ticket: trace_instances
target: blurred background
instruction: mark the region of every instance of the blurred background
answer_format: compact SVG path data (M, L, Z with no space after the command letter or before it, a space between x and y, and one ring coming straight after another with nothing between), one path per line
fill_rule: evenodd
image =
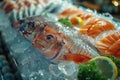
M96 10L101 13L106 13L107 12L112 14L115 18L116 19L120 21L119 18L120 20L120 0L74 0L73 3L74 4L80 6L80 5L85 7L88 8L95 10Z

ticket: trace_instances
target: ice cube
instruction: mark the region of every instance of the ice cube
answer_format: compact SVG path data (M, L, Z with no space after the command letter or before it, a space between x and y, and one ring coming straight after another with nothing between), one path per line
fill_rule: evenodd
M6 16L5 12L3 12L5 11L0 9L0 24L2 22L6 23L3 21L8 21L8 16Z
M8 29L4 29L6 30L2 32L2 34L5 40L5 42L9 44L14 40L17 35L16 31L10 28L6 28Z
M32 72L29 77L29 80L52 80L52 76L47 72L44 70L40 70L37 72Z
M16 36L16 32L15 31L11 26L11 24L7 16L8 15L3 14L1 15L0 16L0 30L2 33L3 37L4 37L6 42L8 42L14 40L14 39ZM2 12L1 11L1 13L2 13Z
M7 27L8 28L11 27L11 23L10 23L8 18L7 15L3 14L5 15L1 14L2 12L0 10L0 31L5 31Z
M32 45L31 43L21 36L19 35L17 35L17 36L13 41L10 47L13 52L18 53L24 53L24 51Z
M19 65L19 69L21 73L23 78L26 80L50 80L48 79L52 80L54 80L50 78L52 78L52 73L51 75L48 69L48 67L50 63L50 61L43 56L42 57L42 53L32 46L30 47L23 52L25 53L18 54L20 55L16 54L14 56L16 59Z
M57 77L61 76L59 75L62 74L60 70L58 69L58 65L52 64L51 65L50 63L49 68L50 73L56 77Z
M32 46L30 47L23 52L25 53L21 53L18 57L16 56L14 56L18 58L17 59L21 65L24 65L24 61L26 64L26 62L31 64L30 68L31 66L31 68L39 69L44 68L42 69L47 68L48 68L49 61L43 56L41 52L36 49ZM34 64L34 65L33 66L33 64ZM42 65L41 66L41 64L42 64ZM39 66L38 67L38 65L39 65ZM45 65L45 66L44 67L44 65ZM38 68L36 68L36 67L37 67Z
M69 62L65 61L58 64L58 69L63 73L68 76L72 76L74 72L75 73L77 70L77 65L73 62Z

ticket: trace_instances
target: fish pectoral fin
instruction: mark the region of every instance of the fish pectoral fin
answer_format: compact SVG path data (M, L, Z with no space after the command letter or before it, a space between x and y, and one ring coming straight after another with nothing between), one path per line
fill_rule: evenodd
M71 54L64 55L64 59L67 61L72 61L78 64L80 63L84 63L90 60L92 58L86 55L80 54L73 54L69 53Z

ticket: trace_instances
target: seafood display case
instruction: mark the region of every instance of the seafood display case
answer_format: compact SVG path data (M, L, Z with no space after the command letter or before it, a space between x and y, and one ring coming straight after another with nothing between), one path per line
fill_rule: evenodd
M109 13L99 13L95 10L92 10L88 8L81 6L82 2L79 6L74 3L80 0L71 1L73 0L2 0L0 3L0 80L120 80L120 41L120 24L119 19L115 18Z

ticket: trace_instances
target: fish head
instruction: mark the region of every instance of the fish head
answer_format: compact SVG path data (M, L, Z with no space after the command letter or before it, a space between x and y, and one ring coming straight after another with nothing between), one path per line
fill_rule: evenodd
M52 26L48 24L42 23L36 28L35 33L36 31L36 33L34 37L33 45L41 50L46 50L51 49L52 50L60 48L63 48L61 47L65 44L63 40L64 40L64 39L61 33L58 32L55 27Z
M59 27L55 27L57 26L53 24L55 23L42 21L40 20L42 19L34 17L32 18L30 20L30 18L22 20L19 20L15 26L14 28L17 28L18 31L22 32L23 36L25 36L28 40L32 42L33 46L37 48L41 51L42 51L44 55L48 57L53 59L54 58L58 56L58 55L61 51L61 49L63 53L63 50L62 49L64 48L67 41L65 41L66 39L65 40L65 35L63 33L59 32ZM22 26L25 29L21 31ZM28 32L31 34L25 34L25 32L29 33ZM31 39L32 37L32 41ZM31 32L33 33L30 33Z
M45 48L43 49L45 49L49 47L54 44L57 40L56 33L55 34L54 30L50 29L49 26L44 25L44 22L42 25L42 23L38 26L40 27L37 27L35 31L36 33L34 37L33 45L41 49Z
M62 35L59 31L59 27L57 27L53 24L55 23L49 22L45 22L44 19L46 18L39 16L38 17L34 17L26 18L22 20L17 21L17 22L14 27L15 29L16 27L18 31L22 32L22 33L28 40L31 39L32 36L32 40L31 40L33 45L41 50L47 50L53 48L55 45L57 49L58 48L59 48L63 46L64 42L63 40L64 40L63 36ZM27 33L29 34L26 34Z

